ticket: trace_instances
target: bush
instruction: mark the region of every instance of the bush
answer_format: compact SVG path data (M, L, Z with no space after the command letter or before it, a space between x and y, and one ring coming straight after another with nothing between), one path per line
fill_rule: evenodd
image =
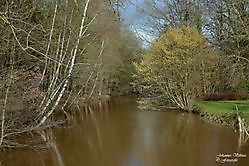
M248 99L248 97L240 95L241 94L237 94L234 92L225 92L221 93L214 93L206 95L203 98L202 96L202 100L207 101L217 101L232 100L243 100Z
M249 95L249 80L242 82L239 88L237 89L239 89L238 92L240 95L240 96L247 97L248 99Z
M228 100L235 100L236 98L236 94L233 92L227 92L223 93L214 93L206 95L202 98L203 100L208 101L213 101Z

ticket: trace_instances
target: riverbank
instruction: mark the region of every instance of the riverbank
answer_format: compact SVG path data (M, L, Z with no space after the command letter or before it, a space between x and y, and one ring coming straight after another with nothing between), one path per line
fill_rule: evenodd
M201 115L204 119L224 125L231 126L237 129L239 124L238 119L238 114L244 122L245 125L248 131L249 127L249 100L235 100L233 101L197 101L194 103L196 112Z

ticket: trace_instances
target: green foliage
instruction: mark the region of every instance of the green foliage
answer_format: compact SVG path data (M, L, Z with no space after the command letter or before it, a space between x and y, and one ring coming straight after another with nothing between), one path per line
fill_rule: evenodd
M247 82L246 80L243 84L242 82L242 88L249 92L249 80Z
M133 64L134 62L138 61L141 50L139 45L139 41L136 38L132 33L132 32L127 29L123 29L122 31L122 35L120 37L119 46L118 44L119 49L118 50L121 61L121 62L118 68L117 69L117 73L116 71L115 76L120 84L121 88L125 89L130 88L130 83L132 82L133 78L132 76L135 72L135 68Z
M161 95L168 98L173 103L186 110L192 110L192 105L191 100L211 91L213 86L212 81L217 63L217 57L210 55L210 50L206 44L206 39L195 29L186 27L176 29L172 29L168 31L152 43L152 51L148 54L144 54L141 63L136 63L137 77L135 84L140 85L148 89L159 89Z
M249 80L242 82L241 83L237 88L236 90L239 96L243 98L249 98Z
M39 24L39 23L43 23L45 19L46 19L45 14L46 11L41 8L35 8L33 13L31 17L31 21L34 23Z

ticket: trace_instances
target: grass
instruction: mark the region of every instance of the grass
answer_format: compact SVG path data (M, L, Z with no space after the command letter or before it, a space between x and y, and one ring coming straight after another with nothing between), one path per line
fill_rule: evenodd
M214 116L219 117L224 116L229 114L231 115L235 115L233 114L237 113L236 105L241 116L245 121L247 124L248 126L249 124L249 100L237 100L235 101L197 101L194 103L197 109L200 113L204 113L210 114Z

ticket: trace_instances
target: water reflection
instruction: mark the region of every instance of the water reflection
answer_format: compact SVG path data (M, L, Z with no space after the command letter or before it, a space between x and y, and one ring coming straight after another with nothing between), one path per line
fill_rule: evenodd
M243 154L249 154L249 147L248 142L238 147L239 136L230 129L223 128L209 124L201 120L195 115L173 111L164 112L144 111L138 110L135 100L130 98L123 98L121 99L115 99L111 101L110 105L102 103L97 103L94 109L85 108L84 114L79 112L75 113L74 118L71 118L68 128L59 128L53 130L50 134L50 148L48 152L35 152L27 150L21 150L8 153L0 153L0 160L4 166L27 165L34 165L38 166L42 165L53 166L79 166L83 165L90 166L164 166L168 165L173 166L205 166L218 165L215 160L218 153L230 153L239 152ZM249 165L249 158L241 159L235 164L241 166Z
M44 139L45 142L47 142L47 146L49 149L49 153L52 159L53 163L53 165L64 166L65 166L63 159L63 157L57 144L53 133L52 129L48 129L48 130L42 133L41 134ZM45 165L44 161L43 164Z

